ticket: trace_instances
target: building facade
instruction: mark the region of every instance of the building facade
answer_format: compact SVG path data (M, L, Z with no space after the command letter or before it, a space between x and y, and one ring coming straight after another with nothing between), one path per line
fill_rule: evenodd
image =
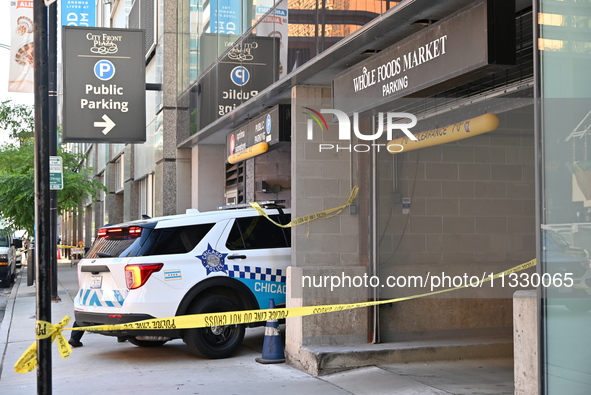
M96 227L110 223L184 212L188 208L211 210L220 205L272 199L284 200L296 218L343 205L358 186L356 200L337 216L292 228L292 265L288 274L287 307L388 300L465 286L450 292L367 308L286 320L286 351L289 362L313 374L387 362L514 355L517 377L526 356L533 356L535 376L515 385L550 394L588 393L591 385L585 329L591 302L586 292L589 242L591 191L588 138L590 82L585 70L589 60L589 4L575 1L528 0L358 1L119 0L99 2L98 19L101 26L140 28L146 30L146 82L162 87L147 92L146 144L90 144L78 146L109 191L97 202L85 202L77 214L64 217L65 242L91 244ZM527 309L535 319L518 328L531 344L514 338L517 317ZM514 302L514 292L525 289L534 293L528 306ZM507 270L537 258L537 265L516 274Z

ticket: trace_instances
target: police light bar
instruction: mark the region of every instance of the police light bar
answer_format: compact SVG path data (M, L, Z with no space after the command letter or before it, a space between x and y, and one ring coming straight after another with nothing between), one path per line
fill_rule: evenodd
M264 200L266 201L261 201L257 202L261 207L266 208L271 208L278 207L280 204L285 203L285 200ZM249 203L239 203L241 204L236 204L220 206L217 207L218 210L225 210L236 209L251 208L251 207Z

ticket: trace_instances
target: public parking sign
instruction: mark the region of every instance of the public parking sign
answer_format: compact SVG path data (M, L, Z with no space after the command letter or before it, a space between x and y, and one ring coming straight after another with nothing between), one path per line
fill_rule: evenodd
M63 32L63 142L137 143L146 142L145 113L145 76L144 35L143 30L124 29L96 28L65 26Z

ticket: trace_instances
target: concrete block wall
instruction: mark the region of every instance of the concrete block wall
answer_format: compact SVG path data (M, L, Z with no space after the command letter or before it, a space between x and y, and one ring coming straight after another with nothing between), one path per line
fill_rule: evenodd
M484 275L503 271L535 257L534 164L533 115L526 109L499 114L500 126L496 131L456 142L404 153L394 156L386 153L380 154L379 236L381 240L380 246L379 271L381 277L407 275L474 275L480 278ZM498 282L496 286L456 291L428 299L419 299L380 308L382 336L385 341L434 336L465 332L469 334L496 332L509 333L512 325L512 293L517 289L506 286L502 288ZM380 289L380 298L389 298L412 295L430 291L427 287L386 288ZM401 198L411 198L410 215L402 214Z
M191 150L191 167L191 181L193 186L191 197L191 207L203 211L215 210L219 206L225 204L224 196L225 188L224 182L225 178L224 170L225 156L226 149L224 145L207 145L203 144L194 146Z
M336 143L337 139L337 125L329 124L329 131L314 130L314 140L307 140L307 116L303 114L302 106L316 109L332 108L332 93L330 87L307 86L297 86L292 89L292 118L291 175L292 217L312 214L344 204L350 195L352 185L350 152L319 152L319 143L330 141ZM358 217L346 211L330 219L320 220L292 228L292 266L288 272L287 307L342 303L367 300L367 290L363 288L341 288L332 291L329 287L302 287L302 276L320 276L337 275L359 276L365 274L367 269L359 264L359 232ZM335 313L313 317L288 318L286 329L286 353L289 362L311 372L315 372L317 361L310 349L317 345L363 343L367 341L367 309L359 309L352 313Z
M273 150L254 158L254 177L255 183L254 200L258 201L267 200L285 200L285 207L291 207L291 147L285 146L278 149ZM263 193L256 187L261 181L265 181L270 185L275 185L281 188L279 192L275 193Z

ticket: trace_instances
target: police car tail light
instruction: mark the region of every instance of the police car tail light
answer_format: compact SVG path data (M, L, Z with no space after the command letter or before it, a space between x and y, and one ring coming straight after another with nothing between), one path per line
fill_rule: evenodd
M144 285L151 275L153 273L160 271L163 266L163 263L156 264L138 264L126 265L125 270L125 274L126 284L129 289L136 289Z

